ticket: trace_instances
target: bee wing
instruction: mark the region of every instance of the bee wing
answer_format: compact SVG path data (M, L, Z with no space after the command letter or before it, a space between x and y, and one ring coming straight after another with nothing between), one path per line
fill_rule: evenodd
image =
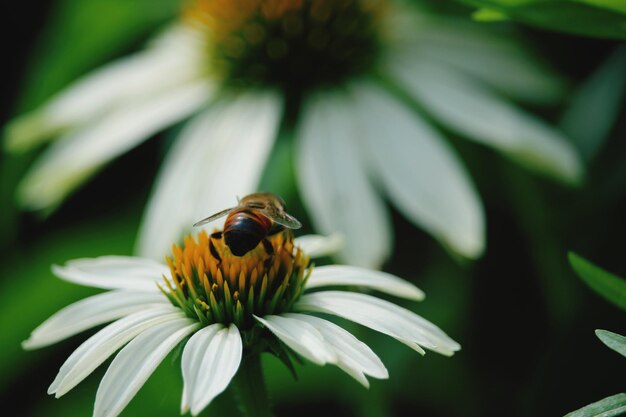
M221 211L212 215L193 224L193 227L195 227L203 225L211 222L228 214L233 210L236 208L232 207Z
M284 211L272 206L268 206L260 210L261 213L276 223L277 223L290 229L298 229L302 226L300 222L294 217Z

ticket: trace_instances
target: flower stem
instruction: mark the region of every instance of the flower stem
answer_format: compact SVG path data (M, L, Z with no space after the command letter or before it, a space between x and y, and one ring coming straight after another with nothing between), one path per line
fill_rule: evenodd
M260 354L252 354L243 361L233 381L236 395L242 415L245 417L275 417L270 407L270 403L263 375L260 358Z

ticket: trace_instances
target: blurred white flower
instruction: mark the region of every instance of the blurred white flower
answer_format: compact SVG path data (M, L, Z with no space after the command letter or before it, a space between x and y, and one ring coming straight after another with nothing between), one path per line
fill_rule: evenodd
M52 208L103 165L167 126L190 117L168 153L147 206L137 245L138 254L158 259L166 253L170 242L179 239L195 220L233 204L231 196L255 192L279 130L285 115L284 108L298 109L295 137L296 173L302 198L317 230L326 234L340 232L347 240L340 259L361 266L379 267L390 254L392 232L385 197L406 217L455 252L472 259L481 255L485 246L485 220L481 201L463 164L436 125L497 150L527 166L567 182L578 182L583 171L578 157L561 133L508 102L501 93L524 101L547 102L559 95L560 85L515 44L501 37L490 36L468 23L423 15L398 1L352 0L332 2L326 0L252 1L199 0L191 3L180 24L167 29L142 52L119 60L81 79L40 108L13 121L7 129L6 146L10 149L25 149L57 135L58 139L46 149L19 186L19 200L26 209Z
M241 258L232 255L221 239L213 241L220 257L216 258L209 246L207 234L202 230L196 241L189 235L182 248L175 246L168 266L146 258L111 256L70 261L64 267L54 267L55 274L70 282L111 290L77 302L59 311L34 330L23 346L32 349L49 345L101 324L113 321L88 339L73 352L63 365L48 391L58 398L73 388L121 348L103 377L96 395L94 417L115 417L122 411L160 363L174 347L185 340L181 361L184 382L181 411L197 415L229 385L244 357L257 355L262 346L274 346L271 351L284 360L289 354L285 346L317 365L334 364L365 386L370 386L365 375L380 379L388 378L387 370L378 357L370 348L341 327L311 313L321 313L342 317L392 337L422 354L425 348L450 356L461 347L436 326L410 311L375 296L340 290L317 290L323 287L356 286L412 300L420 300L425 296L417 287L393 275L357 267L332 265L312 268L306 247L327 251L324 237L307 237L302 248L289 231L269 237L275 253L269 258L262 245ZM260 342L278 340L264 345Z

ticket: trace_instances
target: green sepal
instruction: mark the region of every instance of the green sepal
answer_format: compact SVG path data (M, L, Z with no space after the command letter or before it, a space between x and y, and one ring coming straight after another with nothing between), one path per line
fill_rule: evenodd
M275 356L287 367L296 382L298 380L298 376L295 367L293 363L292 356L298 363L303 364L302 360L296 355L292 354L290 355L291 350L287 347L274 336L265 339L268 345L269 351L271 353Z
M184 348L191 337L191 335L185 338L175 346L170 355L171 359L171 364L174 365L178 365L179 361L182 357L183 352Z

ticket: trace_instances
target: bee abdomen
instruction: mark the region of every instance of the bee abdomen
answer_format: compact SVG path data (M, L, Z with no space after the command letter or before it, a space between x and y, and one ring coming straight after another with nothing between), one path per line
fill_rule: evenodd
M225 242L235 256L242 256L257 246L261 240L265 238L272 223L268 220L249 211L243 210L239 212L231 213L226 222L224 228L224 236Z

